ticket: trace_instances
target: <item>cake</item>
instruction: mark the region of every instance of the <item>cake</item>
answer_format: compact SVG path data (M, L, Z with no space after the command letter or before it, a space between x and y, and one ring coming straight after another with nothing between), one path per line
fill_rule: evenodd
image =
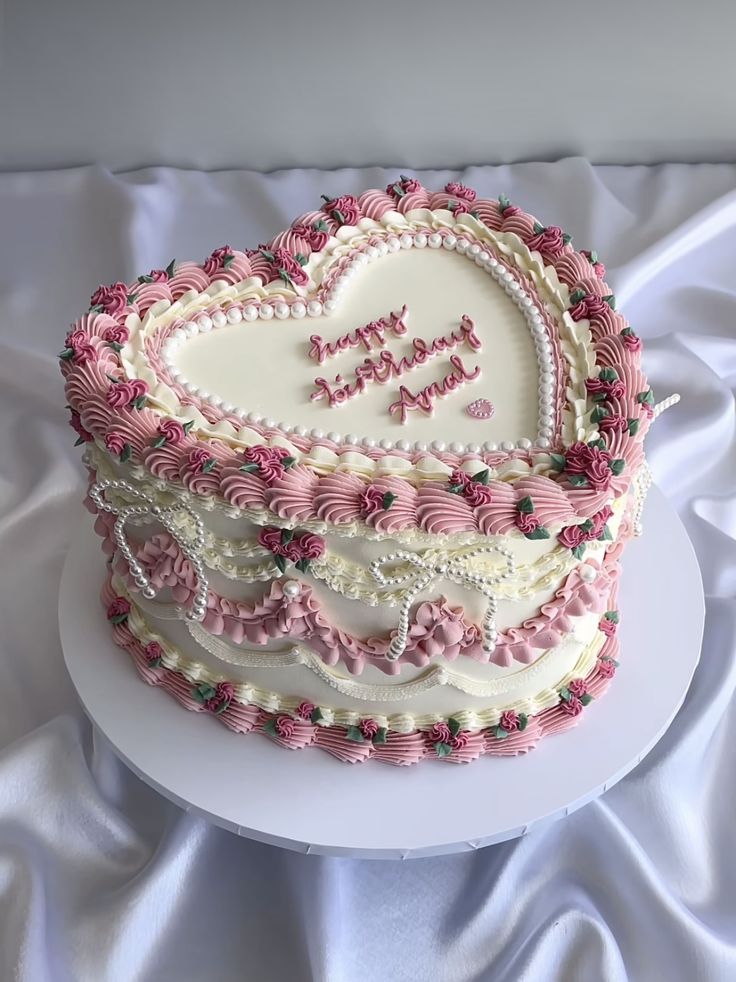
M561 227L543 225L503 196L488 200L458 182L432 193L412 177L401 176L386 188L325 198L267 243L251 249L217 248L203 263L181 262L95 290L88 311L72 325L60 356L68 405L89 474L88 504L108 562L101 599L116 644L126 651L143 680L240 734L256 733L288 749L320 748L342 761L406 765L425 760L468 762L486 755L517 755L578 722L608 687L618 668L617 596L622 548L637 528L649 478L642 441L658 409L641 367L641 341L620 313L596 252L578 251Z

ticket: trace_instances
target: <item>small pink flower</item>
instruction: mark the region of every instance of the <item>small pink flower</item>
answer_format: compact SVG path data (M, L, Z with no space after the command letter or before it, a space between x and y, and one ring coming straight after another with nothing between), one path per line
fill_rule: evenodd
M434 724L429 733L430 739L433 743L440 742L450 744L452 743L452 734L446 722L439 722Z
M561 529L558 535L558 542L565 548L574 549L581 545L588 538L580 525L571 525Z
M273 265L275 272L275 277L278 277L280 272L284 272L291 280L294 285L305 285L308 281L309 277L303 268L293 255L288 250L283 248L275 249L274 256Z
M103 334L103 340L112 343L116 343L122 345L126 343L129 339L129 333L127 328L122 325L116 325L106 328Z
M612 473L609 466L610 460L610 456L606 451L602 451L597 448L591 448L596 451L596 455L588 464L585 472L589 485L593 490L604 491L608 489L610 485Z
M359 728L364 738L371 741L378 732L380 728L377 722L373 719L365 719L360 721Z
M600 536L609 520L613 516L613 511L611 507L607 505L592 516L593 527L587 535L587 540L590 541L596 540Z
M630 334L620 334L622 341L626 348L632 351L640 351L642 346L641 338L632 333Z
M609 383L600 378L586 378L585 383L586 391L591 394L604 393L608 393L609 389Z
M471 203L475 201L477 195L476 191L458 182L450 182L445 185L445 191L449 194L463 201Z
M120 432L110 431L105 436L105 445L108 451L113 454L118 456L123 453L126 443L125 437Z
M159 661L163 655L163 650L161 646L158 642L153 641L146 644L144 651L144 656L148 662Z
M465 731L459 731L450 741L453 750L463 750L470 742L470 734Z
M599 675L603 678L611 678L615 675L617 666L613 660L604 658L598 661L597 668Z
M615 622L605 617L599 622L599 628L602 633L608 637L614 636L616 634L617 626Z
M261 529L258 536L258 541L260 545L275 555L282 555L281 531L278 527L266 526Z
M308 560L318 559L323 555L325 548L324 540L316 534L306 532L292 540L297 543L301 558Z
M188 464L195 473L203 473L206 466L212 458L208 452L204 447L195 447L189 452L188 459Z
M519 717L517 712L513 710L508 710L502 713L498 725L507 732L514 732L518 730L519 726Z
M307 721L310 721L316 707L314 704L305 700L298 705L296 712L300 719Z
M85 364L90 361L93 361L97 359L97 353L95 348L90 342L85 342L76 346L74 350L74 357L73 359L76 364Z
M218 682L215 688L215 694L204 702L205 709L211 712L216 713L222 712L227 709L234 696L234 686L228 682Z
M131 608L131 604L126 598L118 596L112 600L107 609L107 617L110 621L114 618L126 617L130 612Z
M590 449L586 443L582 442L576 442L569 447L565 452L566 463L565 464L565 472L573 474L581 474L585 472L585 469L590 458Z
M65 340L65 347L71 348L75 348L82 344L87 343L88 339L86 333L81 330L75 330L67 333Z
M69 424L84 442L91 442L93 439L93 435L85 429L81 422L80 414L76 411L72 409Z
M466 472L456 467L451 473L448 482L450 486L461 487L463 490L470 482L471 478Z
M368 517L378 512L383 510L384 492L374 485L369 485L359 496L361 511L366 517Z
M91 306L101 306L105 312L114 316L119 314L125 310L128 305L128 286L124 283L119 281L109 286L100 286L91 297Z
M567 701L560 701L560 707L565 714L574 717L578 716L583 710L583 704L577 696L572 695Z
M256 445L246 449L243 453L243 457L246 463L256 464L258 468L258 474L269 486L284 477L284 469L283 460L289 456L289 452L285 448L279 447L272 448L262 445Z
M119 383L111 385L106 394L106 400L109 405L114 408L122 408L130 406L138 399L147 394L148 390L148 385L143 381L138 379L134 379L129 381L123 381Z
M158 433L165 438L166 442L172 446L180 444L184 439L186 434L182 425L179 421L172 418L167 418L160 422L158 428Z
M323 249L329 240L329 233L320 229L300 223L292 226L292 232L298 237L306 240L312 250L319 251Z
M396 182L390 183L386 188L386 193L398 199L404 195L397 194L396 188L399 188L406 194L418 192L422 190L422 186L420 182L413 178L404 178Z
M499 212L502 216L504 220L515 216L521 214L521 210L519 207L509 204L503 207L499 204Z
M597 260L593 263L592 258L592 253L587 250L581 250L581 254L591 263L596 277L602 280L605 278L606 268L604 264Z
M202 265L204 272L211 277L219 270L225 268L224 265L228 258L232 256L233 252L229 245L226 245L214 250Z
M465 486L464 493L464 497L472 507L478 507L491 502L493 496L490 488L486 485L480 482L471 481Z
M628 426L627 419L620 415L615 414L603 418L597 425L602 433L613 432L617 432L621 433L627 430Z
M295 720L291 717L287 715L280 715L275 718L274 724L276 732L278 736L284 739L290 739L293 735L297 725Z
M456 217L463 214L469 214L471 210L467 202L460 200L452 201L448 204L448 208Z
M356 225L360 217L360 209L357 199L351 195L344 195L337 198L326 201L323 205L322 210L341 225Z
M540 527L540 522L538 516L532 512L525 512L517 511L515 518L515 525L524 535L532 533Z
M567 687L572 695L577 697L581 697L587 693L587 686L585 680L581 678L577 678L572 680L568 683Z
M544 255L555 257L561 253L565 245L563 235L563 230L557 226L547 226L527 241L527 245L530 251L538 251Z
M570 315L573 320L578 321L582 319L591 319L599 316L609 309L607 302L597 295L586 295L569 310Z
M642 407L644 414L648 419L652 419L654 416L654 408L652 405L644 403Z
M165 282L169 280L169 275L165 269L152 269L148 275L152 282Z

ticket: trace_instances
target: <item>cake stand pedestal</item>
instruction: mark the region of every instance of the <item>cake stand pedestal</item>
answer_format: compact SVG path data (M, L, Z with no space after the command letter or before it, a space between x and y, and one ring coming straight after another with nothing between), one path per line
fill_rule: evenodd
M529 755L512 758L483 757L467 766L428 760L404 769L381 764L346 765L315 749L289 753L260 735L236 735L205 714L187 712L166 693L142 683L127 653L115 646L98 600L104 570L99 544L88 518L79 530L64 566L59 603L60 634L67 668L87 715L115 752L138 776L174 803L242 836L307 853L386 859L411 858L467 851L515 837L571 813L607 790L635 767L663 735L683 702L699 658L704 619L703 587L694 550L673 508L656 488L651 489L644 517L645 533L626 548L620 596L621 667L606 695L582 715L579 727L544 739Z

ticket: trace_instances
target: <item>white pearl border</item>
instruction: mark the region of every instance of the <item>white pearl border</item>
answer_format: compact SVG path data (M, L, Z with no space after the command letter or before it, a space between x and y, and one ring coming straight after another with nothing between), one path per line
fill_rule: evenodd
M173 362L177 348L189 338L222 327L247 321L327 316L337 308L342 294L350 280L361 267L388 254L411 248L444 248L465 256L491 275L524 316L534 342L539 374L538 401L538 429L536 439L522 438L516 441L486 442L482 444L433 441L428 448L436 452L470 453L537 449L550 449L552 441L555 415L554 397L555 369L552 349L539 308L517 279L493 254L478 243L450 232L391 234L376 244L369 244L356 253L334 278L324 301L298 299L289 304L282 300L265 303L235 302L225 310L216 310L211 317L205 312L174 330L162 347L161 354L170 375L185 391L229 415L233 415L253 425L279 429L285 434L293 433L298 436L372 449L378 446L383 450L427 451L427 442L359 437L279 422L235 406L203 390L184 376Z

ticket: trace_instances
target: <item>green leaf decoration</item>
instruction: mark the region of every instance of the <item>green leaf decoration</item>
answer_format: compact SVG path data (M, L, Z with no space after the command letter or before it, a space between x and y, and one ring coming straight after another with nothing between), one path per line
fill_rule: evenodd
M185 434L188 434L192 428L194 424L194 420L189 420L183 424L183 429Z
M511 205L511 201L505 194L501 194L498 198L499 210L503 213Z
M580 698L581 703L586 706L592 701L594 697L586 692Z
M171 278L175 275L175 270L176 262L173 258L167 267L166 267L165 271L168 277Z
M623 336L634 336L634 332L632 328L630 327L625 327L627 328L622 329L620 333L622 337Z
M259 467L257 463L247 463L238 468L242 472L249 473L253 473L259 470Z
M570 483L573 487L586 487L588 484L588 480L585 474L572 474L567 476Z
M479 220L479 212L475 209L470 212L471 217L472 217L477 220Z
M453 494L461 494L464 490L464 484L452 484L448 486L448 491Z
M568 701L571 699L572 695L568 687L565 686L559 690L560 698L564 701Z
M439 741L434 744L434 748L436 753L439 758L444 757L450 755L452 752L452 747L450 744L440 741Z
M400 181L402 182L406 182L410 180L410 177L406 175L400 173Z
M534 513L534 507L533 502L530 496L525 496L517 503L517 509L519 513L526 514L530 514Z
M271 718L263 724L263 731L268 734L274 737L278 736L276 728L276 722L275 718Z
M90 307L89 310L90 313L98 313L103 312L104 308L102 304L95 304Z
M159 448L165 445L167 441L165 435L162 434L154 438L151 442L151 446L155 448Z
M312 228L314 231L323 232L328 232L328 226L324 220L321 219L312 224Z
M210 473L216 466L217 461L213 458L209 458L204 464L202 468L202 473Z
M296 253L294 258L298 262L300 266L304 266L307 264L308 260L306 256L300 252Z
M292 456L289 456L282 459L282 464L285 469L290 469L296 462L296 458Z
M280 538L282 544L287 545L293 540L294 536L294 529L288 528L282 529Z
M570 296L570 303L573 307L575 305L584 299L586 295L585 291L581 289L576 289Z
M381 744L386 744L387 740L387 734L388 732L386 727L381 727L374 736L372 740L374 745Z
M273 558L276 566L281 574L285 573L286 567L286 557L279 555L275 555Z
M346 224L344 215L339 209L335 209L332 211L332 215L338 223L342 225Z
M592 440L588 442L588 446L604 450L606 449L606 445L604 440L601 438L597 438L599 439Z
M539 526L538 528L531 532L525 534L525 538L532 540L536 540L549 539L550 535L549 531L543 526Z
M395 194L399 197L403 197L406 193L398 182L393 185L392 189Z
M600 372L598 377L604 381L615 381L619 378L618 374L615 369L611 368L603 368Z
M119 456L120 463L126 463L130 458L132 454L132 445L126 442Z
M364 737L359 727L357 726L348 726L346 733L346 739L350 740L350 741L359 743L364 742Z
M233 254L229 254L224 257L223 262L223 268L227 270L234 261L235 257Z
M61 360L68 361L72 359L74 355L74 349L71 347L67 347L60 352L59 357Z
M616 310L616 302L614 294L610 294L602 297L602 298L609 306L612 310Z
M535 222L533 226L533 231L535 235L539 235L545 231L545 227L539 222Z
M202 683L193 687L192 694L193 698L202 704L207 700L213 698L216 694L216 688L207 683Z
M279 269L279 277L285 284L289 286L293 286L293 282L288 272L284 269Z
M135 399L133 403L133 407L138 410L142 410L144 408L146 401L146 395L142 395Z
M114 341L110 341L107 346L117 353L119 353L122 349L122 345L119 343Z
M504 740L509 736L509 732L499 725L495 727L494 734L497 740Z
M598 261L598 255L596 251L590 251L589 256L589 262L593 265L597 263Z
M147 662L147 665L152 668L156 668L160 667L162 663L162 659L160 657Z
M389 510L396 499L396 495L390 492L386 492L383 496L382 501L382 506L383 510Z
M448 728L454 738L459 732L461 728L459 721L455 717L450 717L447 721Z
M608 409L605 406L599 405L594 408L591 414L591 423L599 423L602 419L606 418L610 414Z
M153 277L147 274L142 275L138 276L137 282L141 284L147 284L153 282Z
M641 404L654 405L654 397L653 390L650 388L644 392L638 393L636 398L638 403Z
M605 525L602 532L598 537L598 541L612 541L613 537L608 525Z
M521 731L525 730L528 724L528 718L527 714L523 713L518 713L518 730Z
M315 707L310 716L310 720L313 724L317 724L324 719L323 714L319 707Z
M129 294L126 299L128 304L132 304L136 301L138 294L136 293L132 293L134 294Z
M634 418L629 418L627 421L627 427L629 435L634 436L638 432L640 424L639 420Z
M119 378L115 377L108 373L105 373L107 378L113 383L116 384L120 384L122 380Z
M592 399L594 403L599 403L604 402L608 398L608 394L604 392L597 392L592 395Z
M573 556L577 559L582 559L585 551L585 543L581 543L577 546L571 550Z
M565 245L569 244L572 240L572 235L568 233L563 233L562 239L563 243L563 245Z
M588 519L580 525L581 529L586 533L590 532L593 527L593 523L592 519Z
M81 436L76 439L76 440L74 444L75 447L84 444L86 441Z
M554 453L550 455L551 459L551 465L552 469L558 472L562 472L566 465L566 459L564 455L556 454Z
M275 257L273 252L268 250L261 249L260 252L263 257L269 262L273 262Z
M612 623L619 624L619 612L616 610L610 610L605 612L604 619L611 621Z
M128 617L128 613L123 613L112 616L109 621L114 625L118 625L126 621Z
M488 485L490 477L490 470L486 468L472 476L472 481L485 485Z
M622 458L616 458L610 461L610 468L613 474L617 476L621 474L625 467L625 460Z
M295 563L296 569L304 573L308 572L310 560L306 558L302 558Z

